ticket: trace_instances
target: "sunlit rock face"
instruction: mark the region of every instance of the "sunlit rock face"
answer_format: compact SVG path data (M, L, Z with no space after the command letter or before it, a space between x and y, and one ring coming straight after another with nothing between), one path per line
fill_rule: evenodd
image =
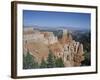
M62 52L60 53L63 55L62 58L64 62L65 66L80 66L82 61L84 60L84 58L83 54L84 54L83 50L83 46L80 42L76 42L76 41L72 39L72 35L70 33L66 33L69 32L64 30L63 33L62 39L60 39L60 43L62 46ZM67 35L67 36L66 37L66 35ZM64 54L62 54L62 53L63 53Z
M36 57L37 60L40 64L42 60L44 57L45 61L48 56L49 50L51 50L55 57L58 58L62 58L63 61L65 66L67 67L80 66L82 61L84 60L84 56L83 55L84 53L83 48L83 44L79 43L81 42L75 42L77 41L73 40L72 35L67 31L69 30L63 30L63 33L62 38L58 39L57 36L54 35L53 32L41 32L37 30L35 30L31 28L30 29L26 29L24 30L23 39L23 50L24 54L27 54L27 51L31 52L29 53Z

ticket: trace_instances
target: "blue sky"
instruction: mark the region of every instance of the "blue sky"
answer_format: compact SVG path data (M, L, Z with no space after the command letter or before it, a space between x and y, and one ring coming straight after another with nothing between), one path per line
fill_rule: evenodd
M90 26L91 14L87 13L79 13L65 12L58 12L44 11L37 11L27 10L23 10L23 25L26 26L31 26L36 25L46 27L60 27L58 26L67 27L79 28L86 29L90 29Z

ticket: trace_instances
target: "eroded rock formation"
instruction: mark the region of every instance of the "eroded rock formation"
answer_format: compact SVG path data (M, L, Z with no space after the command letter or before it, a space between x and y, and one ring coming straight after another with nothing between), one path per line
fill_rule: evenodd
M50 49L52 51L55 56L55 57L59 57L62 58L63 61L65 66L67 67L72 66L80 66L82 61L84 60L84 58L83 53L84 55L83 49L83 45L79 42L75 42L77 41L73 40L72 35L70 33L69 34L67 30L63 30L63 34L61 39L58 40L56 35L55 37L53 33L54 32L42 32L36 31L32 29L32 30L29 31L27 30L23 33L25 33L24 36L24 40L23 38L24 44L23 43L24 49L24 53L28 52L27 51L28 49L30 53L35 56L37 60L40 63L44 57L44 59L46 59L48 55ZM26 32L28 31L28 33Z

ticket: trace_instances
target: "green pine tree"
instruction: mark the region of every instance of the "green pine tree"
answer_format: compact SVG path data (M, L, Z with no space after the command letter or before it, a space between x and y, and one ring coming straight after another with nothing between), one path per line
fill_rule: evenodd
M47 60L47 68L51 68L55 67L55 61L54 56L52 52L53 51L49 51L48 57Z
M57 58L55 62L57 68L58 67L64 67L64 64L62 58Z
M43 58L42 61L40 65L40 68L47 68L47 64L45 60Z
M38 68L38 64L35 60L35 58L36 57L32 56L28 51L26 55L23 55L23 69L27 69Z

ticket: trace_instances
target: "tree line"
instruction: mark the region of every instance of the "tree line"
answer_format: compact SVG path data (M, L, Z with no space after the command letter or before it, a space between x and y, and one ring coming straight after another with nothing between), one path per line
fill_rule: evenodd
M38 61L36 61L35 57L29 53L29 50L26 55L24 53L23 56L23 69L29 69L42 68L53 68L60 67L64 67L64 63L62 59L63 58L57 58L53 55L52 51L49 51L49 52L48 56L46 60L42 59L41 63L39 65Z

